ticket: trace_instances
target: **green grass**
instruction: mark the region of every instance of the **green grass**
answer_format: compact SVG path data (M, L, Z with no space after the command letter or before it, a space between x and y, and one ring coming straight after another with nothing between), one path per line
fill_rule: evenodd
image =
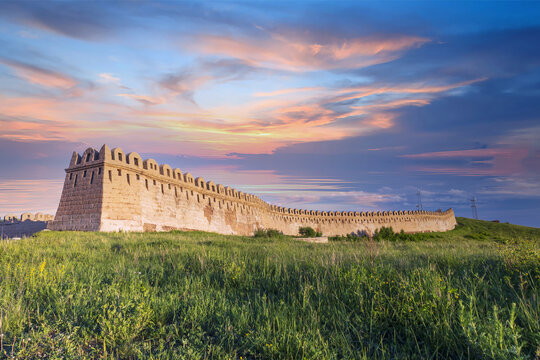
M0 358L45 358L252 359L331 359L356 358L405 359L534 359L540 357L540 229L535 229L459 218L459 227L448 233L419 234L411 241L340 241L323 244L304 243L282 235L271 238L254 238L197 232L141 233L101 233L45 232L27 240L0 242Z

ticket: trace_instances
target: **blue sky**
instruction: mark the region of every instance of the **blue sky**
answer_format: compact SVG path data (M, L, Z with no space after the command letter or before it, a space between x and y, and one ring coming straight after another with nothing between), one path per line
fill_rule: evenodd
M55 212L71 151L107 145L141 153L199 176L255 194L272 203L297 208L336 210L415 209L416 192L420 191L425 209L453 208L458 216L471 216L470 197L477 196L480 218L540 227L540 2L141 2L0 2L0 167L0 214L27 211Z

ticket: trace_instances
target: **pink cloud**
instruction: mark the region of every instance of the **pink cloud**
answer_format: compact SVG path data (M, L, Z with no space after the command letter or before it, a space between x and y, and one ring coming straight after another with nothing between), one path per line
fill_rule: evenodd
M57 180L37 179L33 180L25 179L16 179L14 180L0 180L0 212L7 213L12 213L19 214L23 212L42 212L50 214L55 214L61 194L63 184L63 180Z
M160 97L151 96L145 95L129 94L123 93L125 94L117 94L116 96L132 99L137 101L145 105L157 105L165 103L166 101L164 98Z
M320 41L316 41L296 36L271 33L265 38L245 38L241 39L219 35L200 35L190 45L193 49L206 54L223 55L241 59L254 66L265 67L294 71L305 71L323 69L361 67L390 61L398 57L401 52L412 48L419 47L431 40L415 36L397 35L386 38L374 38L335 39Z
M492 157L491 161L480 164L485 166L479 167L477 161L472 161L467 165L460 167L414 167L409 170L442 174L451 174L463 176L507 176L526 172L527 170L522 161L529 155L529 148L508 148L477 149L467 150L446 151L407 155L402 155L401 157L422 159L423 158L467 158Z
M326 89L323 87L304 87L302 88L294 88L282 89L274 91L268 92L257 92L252 95L255 97L271 97L276 96L287 95L293 93L304 92L308 92L324 90Z
M71 77L62 73L19 62L3 58L0 58L0 63L5 65L12 69L20 77L31 83L41 85L46 87L50 87L64 89L69 89L77 85L77 81Z
M347 95L341 95L333 99L334 102L356 99L379 94L429 94L440 93L459 88L479 82L484 81L488 78L483 77L481 78L474 79L456 83L443 85L431 85L424 83L414 83L405 85L393 86L378 86L374 85L348 88L346 88L336 91Z
M485 148L483 149L457 150L449 151L432 152L428 153L413 154L401 155L401 157L414 158L439 158L462 157L492 157L501 155L504 156L511 156L517 153L522 153L522 149L508 148Z

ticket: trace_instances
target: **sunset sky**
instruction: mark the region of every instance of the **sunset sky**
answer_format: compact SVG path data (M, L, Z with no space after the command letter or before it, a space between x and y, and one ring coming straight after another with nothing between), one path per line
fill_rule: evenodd
M480 218L540 227L540 2L279 2L40 2L2 2L0 9L0 215L26 211L55 213L71 152L106 144L142 154L206 179L258 195L269 203L298 208L328 210L380 210L415 209L419 189L425 210L454 208L457 216L471 216L470 198L476 196Z

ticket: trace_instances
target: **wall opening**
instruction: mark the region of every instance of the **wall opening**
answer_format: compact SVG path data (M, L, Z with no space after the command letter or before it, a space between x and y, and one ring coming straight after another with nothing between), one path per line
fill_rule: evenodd
M145 179L145 184L147 191L149 189L148 185L148 181L149 180Z
M117 172L118 172L118 176L121 176L121 169L118 169Z
M87 170L84 170L83 175L83 177L86 177L87 175Z
M153 185L156 186L156 181L154 178L153 183Z
M163 195L164 193L164 187L162 183L161 185L161 191Z
M88 153L86 157L86 162L89 162L90 161L91 153Z
M138 174L136 174L136 180L140 180L140 175Z
M139 163L138 158L134 158L134 164L137 166L139 166Z
M109 179L112 183L112 172L113 171L109 170Z
M126 174L128 185L130 185L130 175L128 174Z
M90 182L91 186L93 184L94 178L94 171L92 171Z
M101 175L102 171L102 170L101 166L99 169L98 167L98 175Z
M73 174L73 173L70 173L69 179L71 182Z
M74 183L74 187L76 187L77 186L77 182L78 176L76 173Z
M118 153L118 160L120 161L124 160L122 158L122 154L120 153Z

